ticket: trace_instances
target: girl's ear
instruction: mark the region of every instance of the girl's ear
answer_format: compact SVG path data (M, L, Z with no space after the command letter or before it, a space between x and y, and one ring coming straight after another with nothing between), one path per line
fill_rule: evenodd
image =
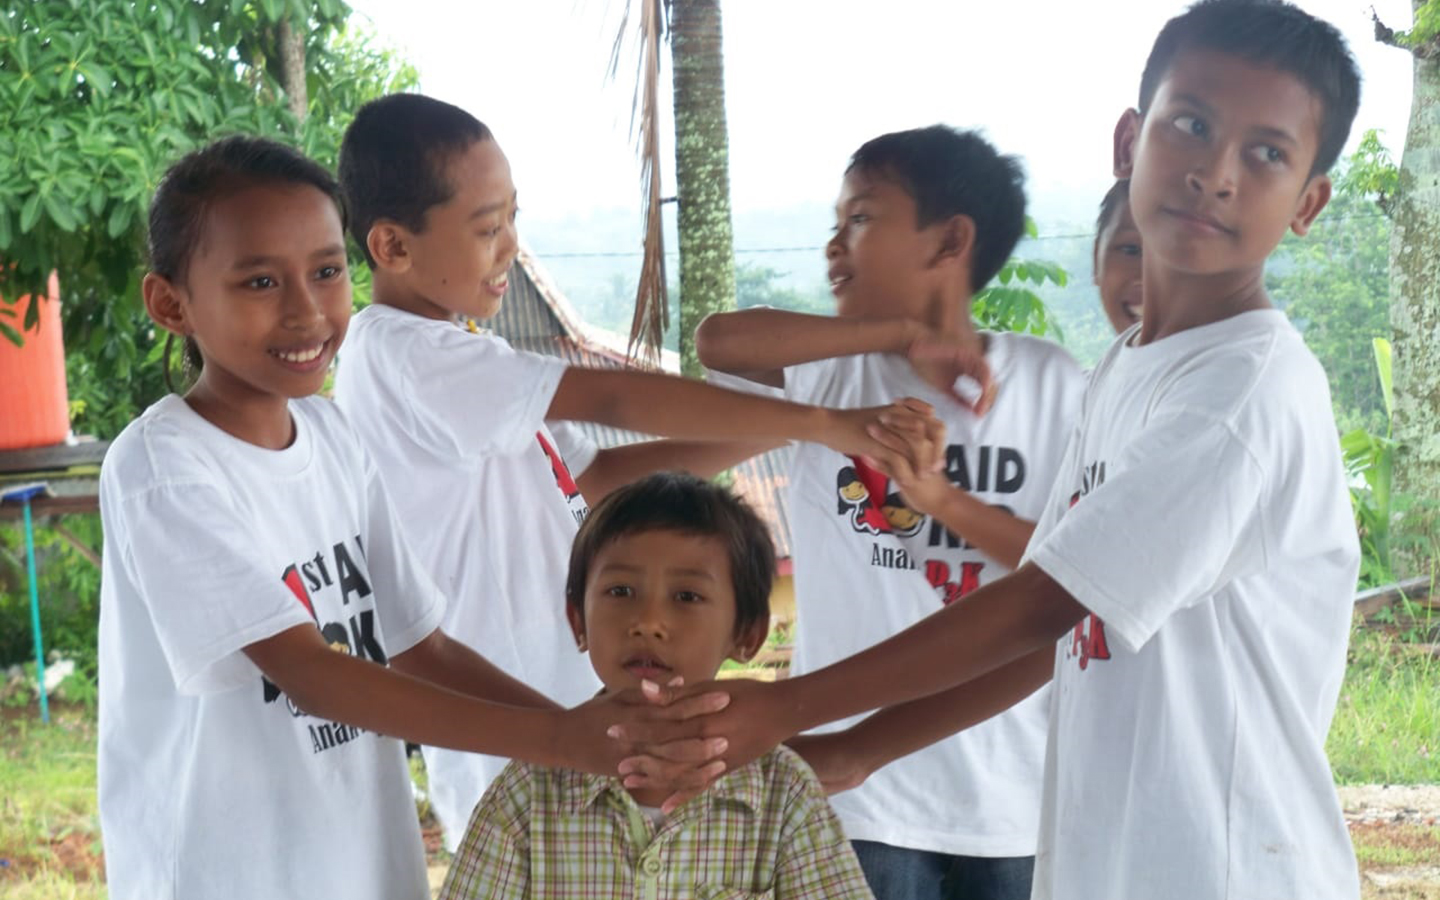
M373 223L367 235L366 246L371 258L375 261L376 267L391 272L404 272L411 267L413 260L408 251L407 239L410 234L405 228L392 220L380 219Z
M763 644L769 632L769 620L763 620L753 624L744 630L736 640L729 657L738 662L744 663L753 658Z
M566 615L579 651L584 653L588 648L583 610L574 604L566 602Z
M145 275L142 281L142 294L146 311L155 323L166 330L183 337L191 334L191 330L186 314L186 309L181 289L168 279L151 271Z

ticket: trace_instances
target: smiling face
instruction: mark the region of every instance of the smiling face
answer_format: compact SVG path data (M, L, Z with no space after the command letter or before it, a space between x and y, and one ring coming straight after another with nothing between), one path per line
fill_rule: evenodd
M873 175L856 166L846 173L837 203L835 233L826 246L829 279L840 317L923 319L936 284L933 260L940 250L941 239L938 227L918 228L918 211L914 198L894 180Z
M1134 111L1127 112L1117 128L1117 177L1129 177L1131 212L1144 238L1147 255L1171 270L1191 275L1256 274L1288 228L1303 235L1330 197L1329 178L1309 175L1317 154L1322 104L1297 77L1217 51L1185 50L1177 54L1142 121Z
M517 194L506 157L492 138L476 141L447 163L446 176L454 191L450 199L425 211L425 229L418 234L391 224L401 236L406 250L403 276L415 310L438 319L458 315L484 320L498 314L508 282L508 271L519 249L515 221L518 212Z
M152 273L147 279L147 303L169 311L156 319L179 333L194 336L205 362L192 393L204 396L223 419L245 420L249 408L314 394L322 387L328 368L345 334L351 310L351 295L341 220L334 202L321 191L306 185L261 183L223 196L211 203L198 244L181 283L174 284Z
M1128 201L1121 199L1098 236L1095 249L1094 282L1099 290L1102 308L1118 335L1140 320L1143 297L1141 275L1141 237L1130 211Z
M768 629L768 622L760 622L736 635L736 600L726 545L719 537L660 530L623 534L604 546L593 557L586 580L583 612L570 604L566 611L578 643L588 648L593 667L607 689L614 691L637 687L643 678L663 684L680 675L688 685L713 678L725 658L748 659L758 648Z

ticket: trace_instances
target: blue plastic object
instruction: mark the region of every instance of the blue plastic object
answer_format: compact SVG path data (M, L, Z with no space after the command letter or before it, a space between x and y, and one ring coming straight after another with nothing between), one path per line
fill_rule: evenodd
M43 641L40 621L31 502L33 498L49 493L45 483L30 483L4 489L0 496L0 501L22 502L26 545L27 572L29 585L32 630L35 645L38 693L42 722L48 724L50 720L47 695L45 687Z

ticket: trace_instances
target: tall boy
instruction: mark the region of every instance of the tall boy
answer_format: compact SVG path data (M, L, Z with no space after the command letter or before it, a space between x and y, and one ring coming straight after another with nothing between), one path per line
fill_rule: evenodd
M845 408L868 406L881 396L911 395L929 400L946 427L945 470L901 486L856 460L819 446L798 447L792 467L791 508L797 598L796 672L814 670L888 638L1016 567L1047 496L1078 411L1084 378L1078 365L1057 345L1028 336L980 331L971 318L971 296L997 273L1023 232L1025 199L1019 164L974 133L937 126L879 136L856 151L844 176L827 257L838 317L811 316L768 309L712 315L697 332L697 347L706 366L784 388L788 400ZM1028 899L1039 820L1048 695L1042 692L989 722L888 766L862 786L833 798L876 895L883 900ZM992 408L982 417L953 397L955 371L904 355L918 340L984 356L1000 391Z
M477 807L441 894L447 900L502 900L667 898L766 897L775 900L868 900L871 896L853 853L814 776L792 751L779 748L720 779L699 797L668 816L657 811L664 793L623 787L620 779L511 762ZM636 687L643 678L696 682L712 678L725 658L747 660L762 644L769 627L769 595L775 559L768 535L757 515L725 489L686 475L661 473L620 488L598 504L577 535L570 562L564 603L574 636L609 691Z
M1081 421L1023 566L916 627L849 661L771 688L731 687L732 704L697 727L728 737L732 762L797 731L865 709L922 697L876 715L814 754L812 763L856 774L991 714L1054 674L1035 898L1354 898L1359 894L1355 863L1323 748L1342 677L1359 555L1323 370L1263 290L1264 262L1288 229L1304 235L1330 198L1328 171L1344 145L1358 102L1358 72L1337 30L1292 6L1270 0L1209 0L1168 22L1156 41L1141 83L1139 108L1123 114L1115 133L1116 176L1129 178L1132 210L1143 239L1143 314L1140 327L1110 349L1091 377ZM654 739L695 731L656 714L652 724L614 730L624 739ZM661 771L654 757L622 763L622 770Z
M373 270L373 305L353 318L336 379L336 397L375 458L419 559L452 600L443 627L514 677L568 705L590 696L598 685L566 639L566 626L555 604L570 543L591 499L645 472L670 466L710 474L755 451L730 444L651 443L597 453L579 478L572 477L546 419L595 421L644 432L689 438L794 438L819 440L853 452L889 452L862 430L875 411L839 414L735 394L674 377L571 367L558 359L517 351L497 336L472 332L474 321L497 314L516 252L516 191L505 156L485 126L462 109L424 96L401 94L375 100L360 109L343 140L339 173L350 214L350 227ZM474 804L505 761L428 747L425 753L434 805L452 848Z

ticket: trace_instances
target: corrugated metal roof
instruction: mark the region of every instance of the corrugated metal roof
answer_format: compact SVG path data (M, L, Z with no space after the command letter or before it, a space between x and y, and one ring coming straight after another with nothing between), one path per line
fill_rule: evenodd
M627 364L625 337L585 324L532 254L523 247L511 269L509 284L499 314L486 325L518 349L562 358L574 364L599 368L624 368ZM788 485L789 450L781 448L746 461L733 469L735 491L750 503L768 524L779 558L789 558L791 545L785 489ZM649 439L649 436L596 423L582 422L578 425L603 449ZM678 357L672 350L662 353L661 366L665 371L678 372Z

